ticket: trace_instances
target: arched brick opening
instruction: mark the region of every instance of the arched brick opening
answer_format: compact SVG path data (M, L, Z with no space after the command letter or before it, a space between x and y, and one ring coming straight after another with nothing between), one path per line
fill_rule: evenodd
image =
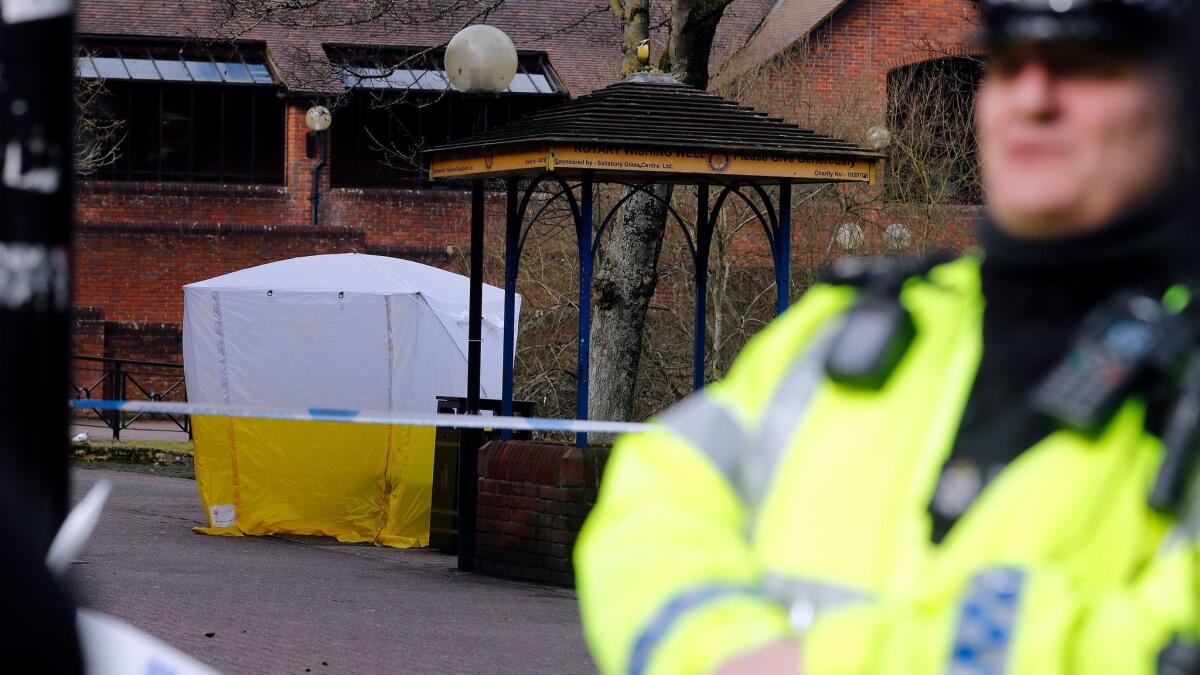
M939 55L935 58L912 62L887 70L887 125L892 134L886 182L887 195L890 202L940 206L977 204L983 201L977 166L974 126L974 98L983 77L983 61L971 52L959 55Z

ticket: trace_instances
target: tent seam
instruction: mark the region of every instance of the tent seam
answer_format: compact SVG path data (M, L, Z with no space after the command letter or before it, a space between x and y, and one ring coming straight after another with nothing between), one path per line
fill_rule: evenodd
M391 295L385 295L384 299L387 328L388 365L387 376L388 408L389 412L394 412L395 408L393 387L395 377L393 323L392 324Z
M231 404L231 396L223 320L219 291L213 291L211 294L215 324L215 331L218 337L218 351L220 356L222 391L223 403Z

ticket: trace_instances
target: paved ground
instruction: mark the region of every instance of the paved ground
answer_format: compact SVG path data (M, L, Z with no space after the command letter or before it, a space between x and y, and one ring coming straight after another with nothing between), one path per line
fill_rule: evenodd
M131 428L121 430L121 440L189 441L188 434L182 431L173 422L158 420L146 420L138 419ZM111 429L105 426L101 420L93 417L73 418L69 433L69 437L73 438L80 433L86 433L90 440L111 440L113 435Z
M402 551L300 538L223 538L192 534L201 512L193 481L95 469L74 469L76 499L101 477L114 482L114 491L102 521L74 572L81 604L111 613L228 673L594 673L582 640L575 598L571 591L456 572L453 557L430 551Z

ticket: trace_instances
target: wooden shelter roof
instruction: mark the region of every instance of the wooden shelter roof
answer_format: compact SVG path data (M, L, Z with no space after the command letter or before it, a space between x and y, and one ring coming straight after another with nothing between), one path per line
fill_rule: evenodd
M883 156L859 146L794 125L659 74L639 73L611 86L532 115L507 127L428 150L431 179L508 175L531 175L546 171L572 174L591 169L599 180L636 175L661 175L672 182L693 182L699 175L727 175L740 178L790 178L797 181L867 182L873 180L876 161Z

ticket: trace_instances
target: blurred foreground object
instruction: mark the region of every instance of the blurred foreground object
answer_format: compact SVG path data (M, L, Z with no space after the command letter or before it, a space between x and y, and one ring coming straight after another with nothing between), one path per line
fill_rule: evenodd
M78 613L78 631L87 663L87 674L92 675L130 675L168 673L172 675L217 675L216 671L164 643L141 632L114 618L98 612L80 609Z
M1182 0L983 0L979 5L992 58L976 102L981 172L988 201L980 232L984 253L951 260L879 260L839 265L795 307L752 341L724 379L661 415L658 430L621 438L614 450L598 502L577 543L576 564L585 634L604 673L1037 673L1138 674L1191 672L1200 617L1196 563L1200 494L1171 487L1191 483L1198 437L1178 427L1200 424L1193 387L1178 378L1199 347L1200 313L1189 184L1182 181L1186 147L1180 69ZM845 224L833 241L847 251L857 242Z
M43 552L65 514L67 501L67 409L64 404L63 383L68 381L68 364L73 157L72 120L73 100L73 0L22 1L4 0L0 4L0 254L0 387L0 452L13 458L15 468L30 481L30 494L21 523L32 530Z
M1190 0L980 0L980 6L986 42L993 47L1024 43L1094 43L1112 50L1130 49L1139 50L1175 47L1175 41L1189 26L1184 19L1188 16Z
M68 494L67 413L64 397L68 363L73 152L72 128L73 92L73 0L0 0L0 540L4 541L4 554L0 559L0 649L6 662L34 672L74 673L82 670L71 602L43 563L49 544L65 514Z
M91 675L136 675L162 673L177 675L217 675L215 671L192 658L112 617L90 610L81 609L76 611L75 623L87 672ZM46 560L46 567L61 580L86 545L97 525L113 485L107 481L99 481L67 516L62 527L55 537ZM49 666L44 672L67 672Z
M112 488L111 483L107 481L100 481L68 515L53 541L47 554L46 564L53 574L60 577L66 574L70 565L82 551L86 543L99 521L100 516Z

